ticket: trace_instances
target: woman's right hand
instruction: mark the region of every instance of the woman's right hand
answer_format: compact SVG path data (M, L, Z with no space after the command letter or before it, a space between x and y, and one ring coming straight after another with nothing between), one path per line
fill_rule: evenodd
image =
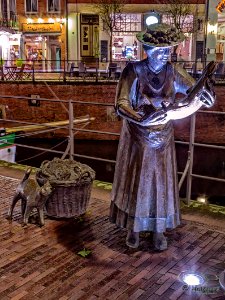
M166 124L164 123L168 122L167 114L166 114L165 110L161 109L163 110L159 110L151 114L146 116L146 115L142 118L141 125L146 126L157 125Z

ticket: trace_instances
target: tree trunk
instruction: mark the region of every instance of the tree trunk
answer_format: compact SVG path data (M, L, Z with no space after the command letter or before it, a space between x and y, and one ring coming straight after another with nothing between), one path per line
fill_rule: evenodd
M112 40L113 36L112 32L110 32L110 36L108 37L110 37L109 44L109 61L111 64L112 60Z
M177 62L177 51L176 53L178 46L179 45L177 45L173 47L173 52L171 54L171 62Z
M173 54L175 54L178 48L178 45L175 45L173 48Z

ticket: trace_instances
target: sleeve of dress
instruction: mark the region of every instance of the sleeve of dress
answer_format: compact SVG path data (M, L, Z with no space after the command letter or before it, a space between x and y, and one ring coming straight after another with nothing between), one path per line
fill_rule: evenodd
M175 65L174 68L174 83L175 93L181 93L185 95L187 94L188 89L192 87L195 83L196 82L194 78L189 74L188 74L186 70L179 65Z
M210 92L203 88L202 91L197 89L193 93L193 90L188 93L188 89L194 85L195 85L195 80L188 74L178 66L174 68L174 86L177 93L181 93L185 95L181 100L170 105L166 108L167 112L167 120L172 120L181 119L189 116L194 113L203 106L210 107L214 102L214 97Z
M117 112L120 116L129 120L130 121L137 123L141 122L142 117L136 112L132 106L132 100L136 98L136 94L138 81L134 67L132 63L129 63L124 69L122 73L119 81L117 87L115 106Z
M167 114L168 120L175 120L184 118L189 116L197 111L203 104L204 103L200 101L200 97L193 97L189 99L190 98L186 95L188 94L188 89L190 89L195 83L195 79L192 78L183 68L179 66L175 66L174 69L174 83L175 93L179 93L184 94L184 97L167 108Z

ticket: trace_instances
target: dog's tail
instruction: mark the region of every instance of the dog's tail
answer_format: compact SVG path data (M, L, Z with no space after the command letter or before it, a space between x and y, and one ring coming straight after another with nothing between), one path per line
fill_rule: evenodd
M29 177L31 173L32 169L32 167L29 167L26 171L23 178L22 177L21 183L25 182Z

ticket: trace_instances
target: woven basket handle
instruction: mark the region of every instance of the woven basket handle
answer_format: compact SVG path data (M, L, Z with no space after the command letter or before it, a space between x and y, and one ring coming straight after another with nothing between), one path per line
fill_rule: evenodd
M42 165L45 165L49 163L49 160L44 160L42 163Z
M92 172L87 171L86 172L82 174L81 179L84 179L89 178L93 179L93 174L90 173Z

